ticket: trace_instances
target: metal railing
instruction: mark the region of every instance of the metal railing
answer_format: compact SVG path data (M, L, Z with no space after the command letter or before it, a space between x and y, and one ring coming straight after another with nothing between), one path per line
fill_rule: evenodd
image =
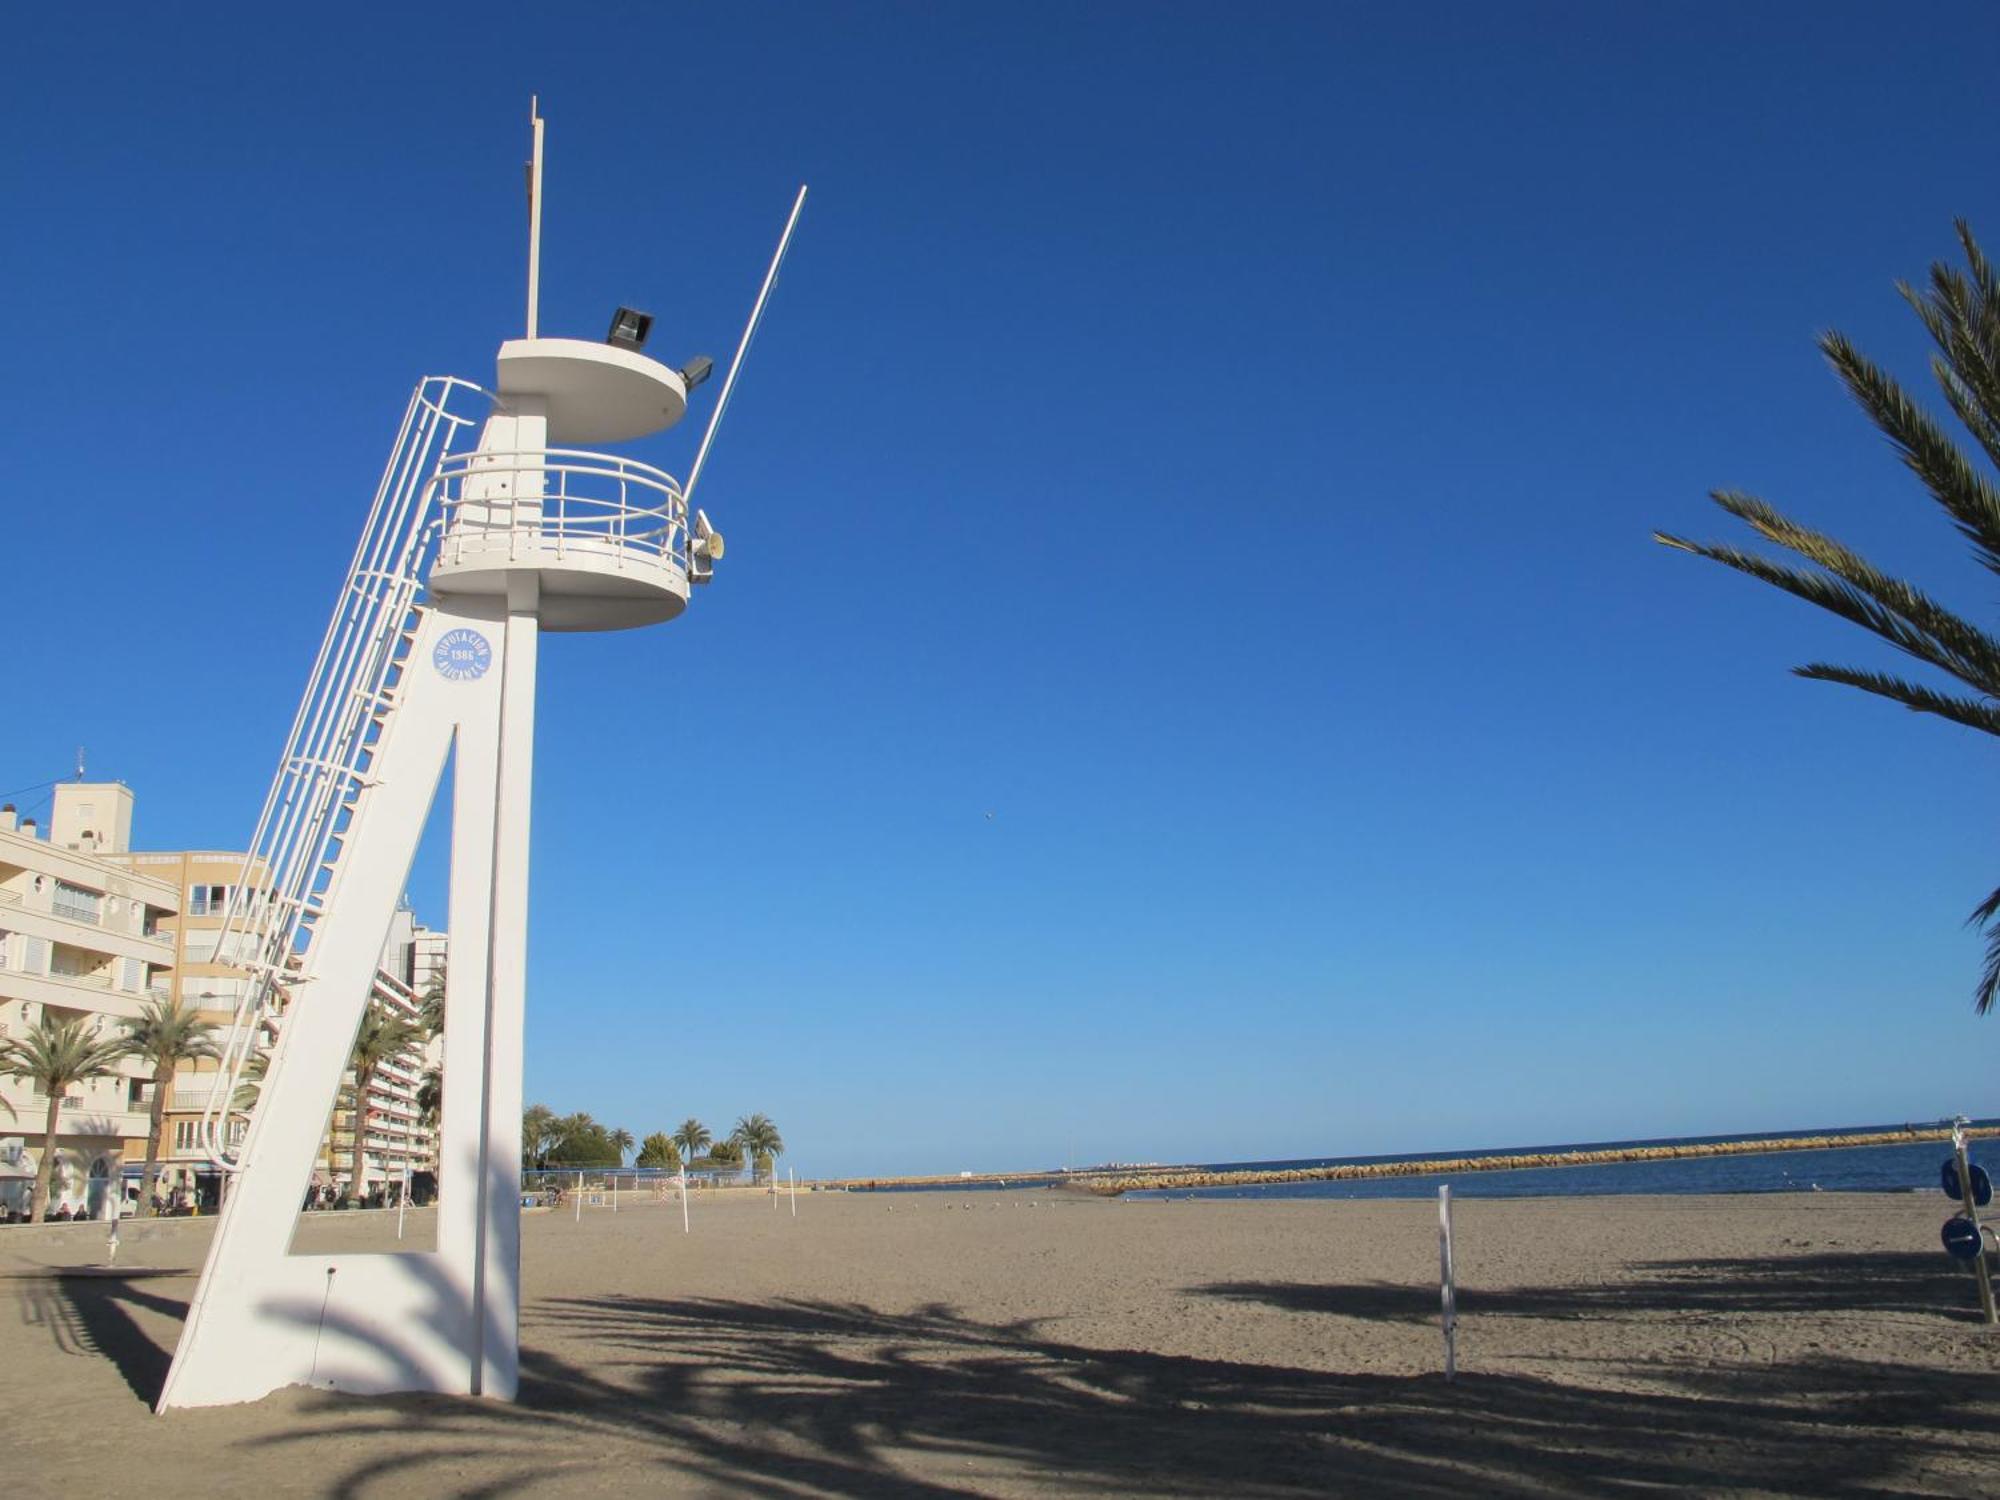
M241 1144L225 1126L235 1088L256 1049L263 1022L283 1008L285 984L307 972L313 932L331 884L341 841L373 761L380 720L393 706L419 616L416 600L428 552L435 544L434 474L475 414L452 409L491 401L490 393L453 377L431 377L419 383L409 403L289 733L238 879L231 888L217 951L250 974L222 1044L222 1073L226 1079L202 1113L199 1135L206 1155L227 1170L240 1164Z
M52 895L50 909L53 915L91 926L101 925L101 898L88 893L74 892L59 883Z
M444 568L578 556L622 567L631 564L687 570L687 508L680 484L666 472L626 458L579 450L553 449L518 453L464 452L441 461L433 482L443 527L437 563Z

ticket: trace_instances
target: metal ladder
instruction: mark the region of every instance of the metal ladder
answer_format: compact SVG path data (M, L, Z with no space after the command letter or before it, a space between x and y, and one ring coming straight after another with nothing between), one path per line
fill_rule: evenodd
M434 477L466 428L480 420L493 396L473 384L451 377L429 377L414 390L301 700L236 884L229 892L215 958L247 975L220 1049L220 1070L199 1125L203 1154L226 1171L239 1167L247 1142L230 1142L229 1119L244 1112L233 1103L245 1071L288 1007L312 981L313 938L339 868L345 833L370 787L376 745L398 704L413 642L425 612L416 599L438 536ZM268 1091L280 1082L274 1073L261 1086Z

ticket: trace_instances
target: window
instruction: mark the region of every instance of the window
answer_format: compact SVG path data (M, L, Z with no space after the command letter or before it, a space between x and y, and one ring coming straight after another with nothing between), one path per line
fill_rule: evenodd
M221 915L227 906L231 887L224 885L199 884L190 887L188 893L188 914L192 916Z
M129 993L139 993L146 988L146 964L141 960L127 957L121 960L122 971L120 988Z
M52 902L52 910L56 915L96 925L99 921L102 896L98 893L59 880L56 884Z
M174 1148L179 1153L191 1153L199 1149L199 1126L197 1121L189 1120L181 1120L175 1122L174 1133Z
M0 969L6 969L9 965L9 954L11 935L8 931L0 928Z

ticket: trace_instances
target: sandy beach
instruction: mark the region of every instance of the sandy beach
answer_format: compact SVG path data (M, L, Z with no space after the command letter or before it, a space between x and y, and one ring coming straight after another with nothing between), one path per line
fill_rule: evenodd
M661 1204L529 1217L524 1230L523 1390L519 1404L295 1390L249 1407L150 1415L212 1225L204 1220L127 1225L115 1274L59 1274L103 1261L104 1225L0 1230L0 1273L17 1312L0 1333L6 1483L13 1494L88 1494L141 1484L147 1496L994 1495L1570 1494L1656 1489L1707 1494L1859 1495L2000 1493L2000 1335L1980 1325L1972 1280L1938 1249L1939 1195L1460 1201L1456 1211L1461 1302L1459 1383L1441 1378L1435 1205L1423 1202L1107 1200L1044 1192L800 1195L797 1215L748 1193L696 1199L693 1235ZM301 1244L354 1250L385 1244L393 1215L316 1216Z

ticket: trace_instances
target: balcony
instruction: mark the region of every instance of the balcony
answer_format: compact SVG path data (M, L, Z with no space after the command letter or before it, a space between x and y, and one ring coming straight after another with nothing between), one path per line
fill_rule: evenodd
M444 530L429 584L434 595L505 595L508 575L528 570L540 576L540 625L547 630L626 629L673 618L683 611L690 592L686 504L677 481L662 471L629 459L569 449L514 453L469 452L444 459L433 482Z

